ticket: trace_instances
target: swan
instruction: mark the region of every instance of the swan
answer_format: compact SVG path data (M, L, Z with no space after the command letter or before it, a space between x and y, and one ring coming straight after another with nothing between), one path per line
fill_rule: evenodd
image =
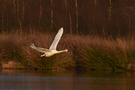
M41 57L46 56L44 57L49 57L55 54L61 53L64 52L68 52L68 49L57 51L59 50L56 50L58 43L60 40L63 33L63 27L61 28L60 29L56 35L49 49L38 47L35 46L34 43L31 43L30 47L33 49L35 49L35 50L40 52L43 53L45 53L41 55Z

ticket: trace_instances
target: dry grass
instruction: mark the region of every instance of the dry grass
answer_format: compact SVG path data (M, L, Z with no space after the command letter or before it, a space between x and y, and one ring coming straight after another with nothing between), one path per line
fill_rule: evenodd
M116 71L123 70L127 70L127 66L129 70L132 70L132 63L134 63L135 59L135 40L132 36L132 38L120 38L114 39L108 38L104 38L92 36L86 36L68 35L64 35L61 40L58 46L58 50L64 49L66 48L70 51L67 53L63 53L56 55L53 56L49 58L43 57L41 59L40 54L42 54L38 52L34 50L33 50L29 47L30 43L36 43L34 44L40 47L44 47L48 48L53 40L54 36L53 34L45 34L37 33L35 34L23 35L19 36L18 34L10 34L12 35L6 34L1 34L0 37L0 59L2 63L3 64L8 63L11 61L18 63L22 66L26 68L32 68L58 70L68 69L85 70L111 70Z
M1 67L4 69L23 69L24 67L15 62L11 61L8 61L8 63L3 63Z

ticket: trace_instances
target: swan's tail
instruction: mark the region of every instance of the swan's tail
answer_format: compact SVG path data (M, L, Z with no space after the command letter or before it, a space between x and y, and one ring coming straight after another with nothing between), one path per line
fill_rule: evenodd
M30 47L34 49L37 47L33 44L35 43L31 43Z

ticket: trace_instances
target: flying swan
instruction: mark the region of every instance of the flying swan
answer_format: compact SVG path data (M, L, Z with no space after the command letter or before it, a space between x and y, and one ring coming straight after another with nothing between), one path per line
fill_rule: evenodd
M56 50L58 43L60 40L63 33L63 28L60 28L60 29L56 35L49 49L38 47L35 46L33 42L30 46L31 48L36 50L42 53L45 53L41 55L41 57L45 56L48 57L52 56L52 55L64 52L65 52L69 51L67 49L58 51Z

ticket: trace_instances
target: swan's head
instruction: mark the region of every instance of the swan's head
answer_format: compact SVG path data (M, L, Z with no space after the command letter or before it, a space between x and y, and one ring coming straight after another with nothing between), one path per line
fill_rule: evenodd
M63 50L66 52L68 52L68 49Z

